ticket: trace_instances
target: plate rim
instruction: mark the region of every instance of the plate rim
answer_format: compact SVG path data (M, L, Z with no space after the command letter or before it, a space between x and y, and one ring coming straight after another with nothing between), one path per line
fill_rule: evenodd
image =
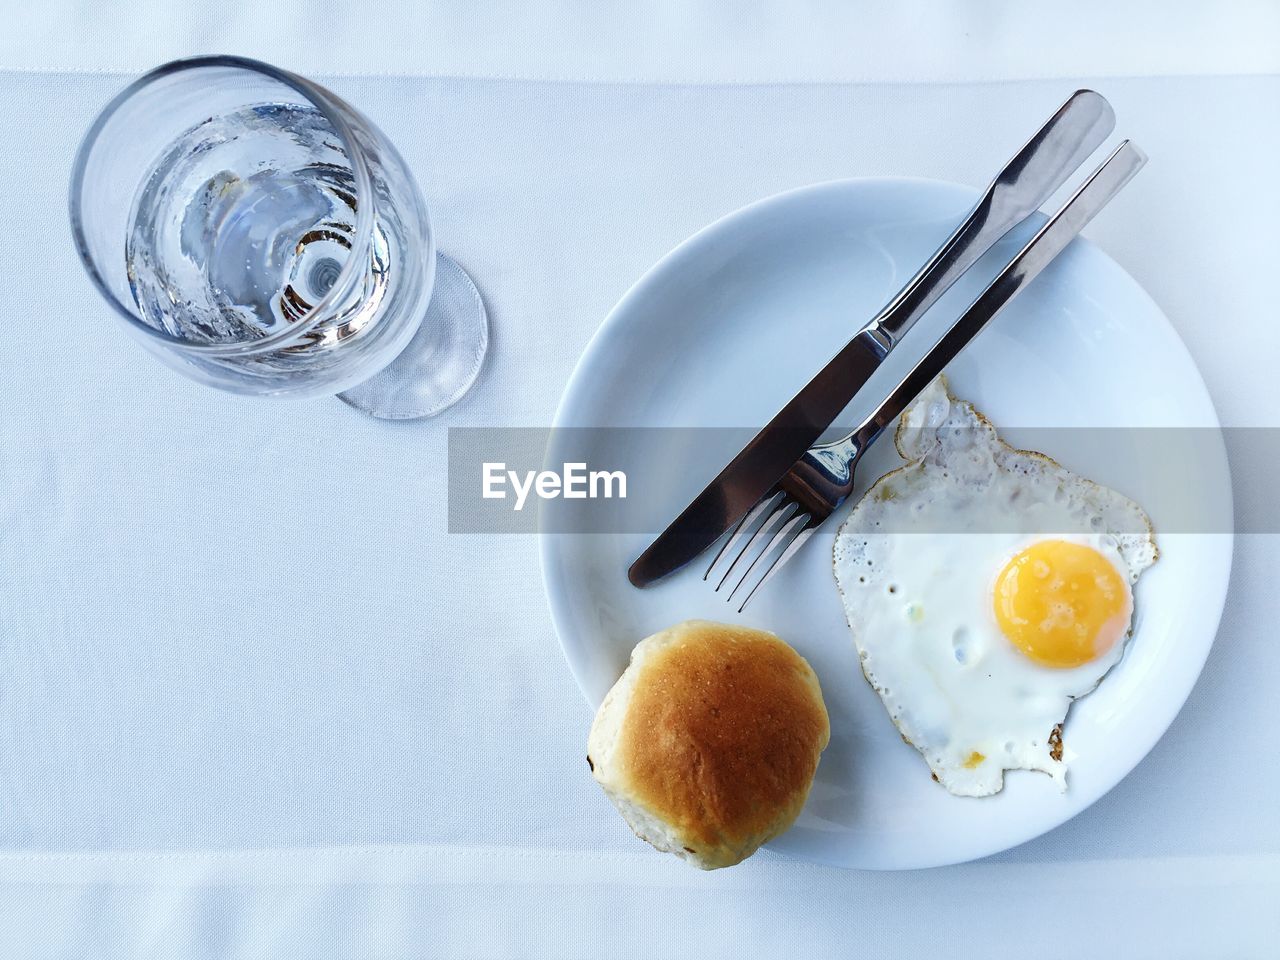
M979 190L969 185L934 178L907 176L869 176L825 180L787 189L750 202L715 219L695 231L650 265L621 295L585 344L565 385L556 408L543 466L554 462L557 446L554 438L585 385L588 362L621 323L635 301L644 296L650 287L660 282L669 265L685 257L735 221L751 217L772 206L788 203L806 194L835 190L911 186L960 191L976 200ZM1201 644L1184 689L1162 699L1158 717L1149 713L1132 762L1107 787L1046 825L1035 823L1010 842L980 854L925 858L898 865L855 866L837 859L783 854L791 858L847 869L883 871L922 869L972 862L1000 854L1052 831L1087 810L1131 774L1169 730L1199 680L1220 629L1232 573L1235 546L1233 493L1229 481L1224 489L1226 517L1231 518L1231 531L1213 535L1213 559L1205 568L1220 573L1201 596L1214 599L1200 609L1213 611L1206 616L1206 641ZM551 572L556 563L553 546L562 535L540 532L538 552L542 585L561 653L581 694L593 710L599 707L566 644L569 615L564 599L552 590ZM1081 245L1125 276L1167 327L1176 347L1183 352L1207 405L1215 434L1218 457L1229 480L1229 465L1219 416L1203 375L1178 331L1152 296L1122 265L1086 237L1078 236L1072 243Z

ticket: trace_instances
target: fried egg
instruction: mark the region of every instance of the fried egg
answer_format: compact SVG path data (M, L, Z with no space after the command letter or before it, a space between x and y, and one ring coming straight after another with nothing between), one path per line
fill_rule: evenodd
M923 755L938 782L956 796L987 796L1002 790L1005 770L1023 769L1047 772L1064 790L1067 758L1062 729L1071 702L1089 693L1121 658L1133 628L1133 585L1158 556L1150 522L1140 506L1117 492L1076 475L1044 455L1011 448L970 404L954 399L941 377L904 413L894 440L907 465L880 478L854 507L836 536L834 571L864 673L903 738Z

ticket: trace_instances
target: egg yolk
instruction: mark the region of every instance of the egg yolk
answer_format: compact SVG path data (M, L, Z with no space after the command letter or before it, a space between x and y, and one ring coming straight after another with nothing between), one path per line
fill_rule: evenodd
M1036 543L1014 556L997 576L994 593L994 612L1000 628L1013 645L1035 663L1056 668L1078 667L1104 654L1120 639L1128 625L1132 599L1124 581L1114 565L1094 548L1062 540L1048 540Z

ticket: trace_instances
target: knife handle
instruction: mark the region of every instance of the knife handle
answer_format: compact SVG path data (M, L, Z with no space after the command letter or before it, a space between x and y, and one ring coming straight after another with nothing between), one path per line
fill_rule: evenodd
M855 459L872 443L882 430L910 404L984 327L1059 254L1095 215L1121 190L1146 162L1146 155L1130 140L1125 140L1021 249L955 322L903 378L884 401L857 430L842 440L819 446L834 447L843 444L852 446Z
M894 419L909 406L979 332L1062 251L1099 210L1107 204L1143 166L1147 159L1139 148L1126 139L1071 197L1038 231L933 346L921 358L875 410L856 430L837 440L814 445L789 469L790 493L803 500L812 499L830 511L842 504L853 492L855 468L862 455Z
M909 328L963 272L1009 230L1030 215L1112 131L1115 117L1107 101L1092 90L1078 90L1000 172L972 211L918 273L875 318L865 324L690 503L628 568L628 577L635 586L645 586L685 565L748 513L796 465L828 459L831 452L814 446Z
M887 354L916 321L993 244L1038 209L1114 130L1114 112L1105 98L1090 89L1076 91L1004 167L966 218L878 315L868 322L859 335L876 343L880 351Z

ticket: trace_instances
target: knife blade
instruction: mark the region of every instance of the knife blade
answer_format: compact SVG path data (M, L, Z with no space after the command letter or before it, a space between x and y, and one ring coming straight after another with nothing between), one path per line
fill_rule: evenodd
M735 524L770 489L835 420L911 326L985 251L1031 214L1098 148L1114 128L1114 113L1106 100L1094 91L1080 90L1073 94L1002 169L967 216L910 281L767 424L629 567L628 576L634 586L644 587L684 566Z

